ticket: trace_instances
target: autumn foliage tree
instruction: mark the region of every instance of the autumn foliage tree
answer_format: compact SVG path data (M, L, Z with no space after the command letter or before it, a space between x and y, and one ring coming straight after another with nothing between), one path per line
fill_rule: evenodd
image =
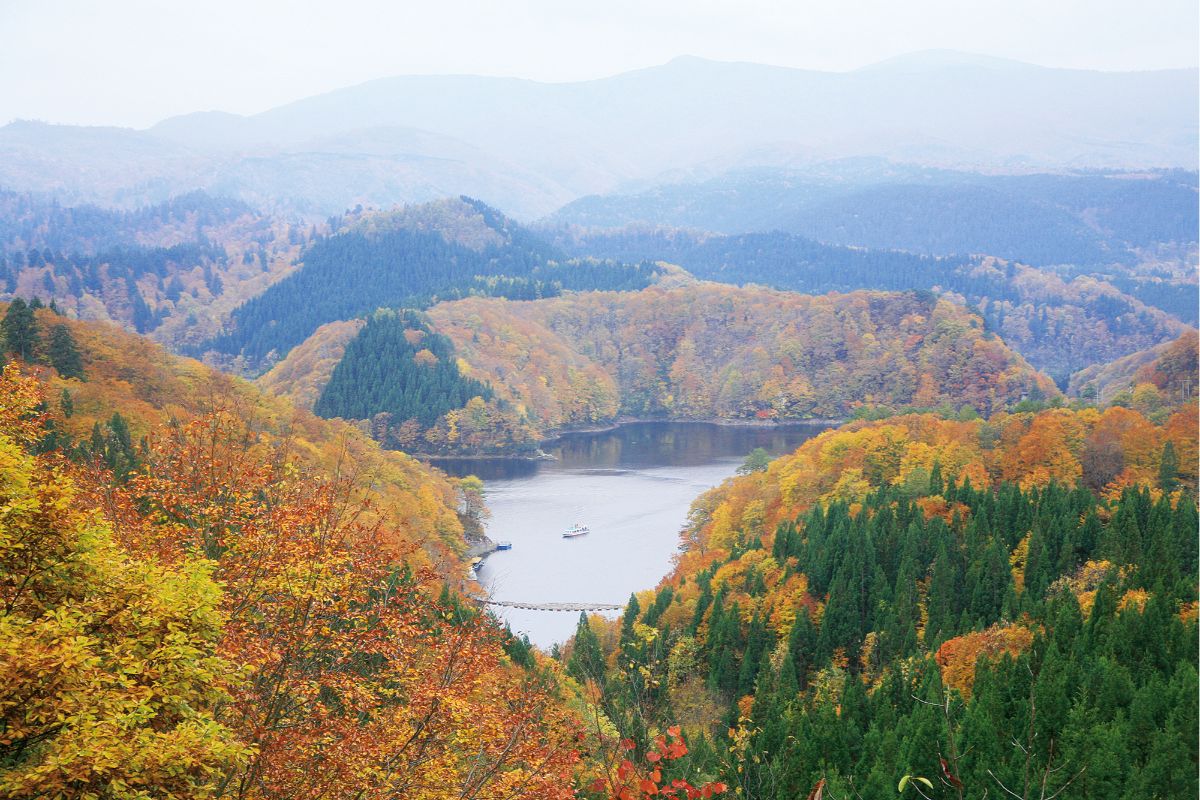
M1173 452L1195 447L1195 406L1154 423L1134 409L1054 408L965 420L920 413L852 423L819 435L760 470L732 478L694 504L675 569L653 593L640 594L619 622L600 623L592 638L603 645L589 660L604 663L611 720L636 741L631 718L652 729L683 711L691 769L737 787L745 797L790 800L820 788L824 797L885 797L897 792L942 797L1014 796L1076 799L1190 796L1196 792L1195 633L1197 514L1194 475ZM622 699L618 691L635 669L667 690ZM665 653L666 668L625 645L627 628Z
M9 680L0 692L0 796L305 798L551 798L572 796L579 729L543 668L519 668L505 655L503 634L489 618L431 595L442 579L419 559L405 559L421 545L390 531L349 464L338 476L306 475L288 455L288 442L267 437L228 407L152 432L142 467L117 483L101 461L77 466L56 455L28 456L45 431L41 386L9 369L0 406L0 472L4 519L0 541L0 662Z
M198 553L214 561L214 577L226 588L221 603L228 618L220 652L248 675L220 716L254 751L246 765L225 775L218 788L222 796L297 798L370 797L569 797L575 730L541 675L507 667L496 628L487 619L433 603L426 590L434 576L405 569L383 527L363 516L364 502L348 478L322 480L303 477L285 463L278 468L247 455L245 427L235 417L219 411L168 431L154 443L146 471L106 498L124 541L170 562Z
M0 797L208 797L219 777L246 764L251 751L229 726L216 719L242 677L233 663L219 654L224 622L220 590L212 578L212 563L199 553L182 554L169 566L133 556L119 546L109 521L82 508L76 483L53 458L30 456L26 449L36 441L38 391L10 365L0 382L0 676Z

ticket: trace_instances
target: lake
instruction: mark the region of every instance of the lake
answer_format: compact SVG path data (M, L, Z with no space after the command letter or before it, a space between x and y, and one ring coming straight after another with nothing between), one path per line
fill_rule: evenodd
M555 461L457 460L434 462L454 475L475 474L484 479L490 516L486 528L492 540L513 542L513 549L490 554L477 575L494 599L533 602L625 603L633 592L655 587L670 570L688 510L697 496L733 475L751 451L760 446L774 455L786 453L830 426L798 425L767 427L668 422L644 422L626 424L608 432L569 434L546 449ZM532 642L546 648L573 635L579 614L496 608L515 632L525 632ZM591 533L572 539L562 539L562 531L575 522L589 526Z

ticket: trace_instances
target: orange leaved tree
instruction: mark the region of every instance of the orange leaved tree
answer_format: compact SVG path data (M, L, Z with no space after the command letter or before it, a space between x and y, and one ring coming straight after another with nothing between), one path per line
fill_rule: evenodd
M119 798L208 796L220 777L248 762L249 750L217 716L236 677L233 665L217 653L222 632L220 593L205 559L191 555L168 567L130 555L117 544L110 523L85 508L69 470L52 457L30 455L41 431L35 410L40 399L35 384L10 365L0 377L0 677L0 797Z
M350 476L307 477L239 417L219 409L195 421L171 427L152 443L145 470L118 489L97 481L93 498L107 509L126 545L170 563L197 556L211 560L227 618L219 653L242 670L242 680L218 715L253 752L248 761L223 775L215 787L218 796L245 798L569 798L575 761L576 728L542 676L513 668L505 657L494 625L480 616L458 612L433 602L425 588L433 575L411 573L396 554L398 537L381 528Z

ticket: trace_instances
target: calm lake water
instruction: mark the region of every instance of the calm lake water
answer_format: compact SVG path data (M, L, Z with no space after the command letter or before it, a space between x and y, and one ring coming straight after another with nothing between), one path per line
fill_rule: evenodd
M748 453L759 446L779 456L827 428L813 425L778 427L721 426L714 423L631 423L608 432L569 435L546 450L558 460L541 462L488 460L440 462L438 466L455 475L476 474L485 480L487 502L492 514L486 529L492 540L513 542L513 549L490 554L479 572L479 580L495 599L534 602L624 603L632 592L654 587L670 569L689 507L698 495L733 475ZM515 631L527 633L531 641L546 648L574 634L578 613L496 609ZM592 532L576 539L562 539L562 531L577 521L588 526Z

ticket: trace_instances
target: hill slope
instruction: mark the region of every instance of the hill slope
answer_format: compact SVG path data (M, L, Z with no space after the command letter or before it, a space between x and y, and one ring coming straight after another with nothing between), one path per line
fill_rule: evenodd
M36 313L39 329L38 353L48 350L49 333L58 325L66 328L78 349L82 378L64 378L48 366L36 369L55 405L58 445L65 448L80 447L90 453L96 450L96 437L110 443L113 435L122 440L120 458L126 470L138 461L142 441L159 434L167 424L190 422L216 410L229 412L246 428L255 458L288 460L315 474L352 474L360 487L374 496L377 512L400 538L393 545L404 550L419 542L428 549L423 563L444 563L448 569L465 546L462 525L456 514L457 491L453 482L403 453L383 450L350 425L320 419L235 377L229 376L188 358L171 355L152 341L107 324L74 320L44 310ZM121 416L118 430L114 431L113 414ZM99 448L116 459L108 443Z
M1138 401L1166 407L1186 402L1194 396L1200 386L1200 352L1196 330L1189 330L1177 339L1108 363L1087 368L1072 376L1069 389L1072 394L1087 397L1102 403L1113 403L1122 395L1126 396L1123 404L1131 404L1136 396ZM1145 386L1153 387L1153 393Z
M1062 276L1054 272L988 257L931 257L902 252L832 246L788 233L753 233L725 236L682 230L634 226L609 231L560 231L556 241L570 252L622 258L664 259L680 265L700 278L737 284L754 283L803 292L841 291L859 289L933 289L960 299L979 311L990 327L1034 364L1064 383L1075 370L1137 351L1178 336L1186 327L1181 321L1124 293L1106 280L1088 275ZM1195 307L1197 292L1195 283L1169 284Z
M442 299L482 294L527 298L550 296L567 289L641 289L656 279L661 270L651 265L631 265L565 258L558 250L496 210L466 197L379 214L369 213L348 217L337 234L320 238L301 254L299 269L233 311L228 331L210 342L211 349L229 356L242 356L255 366L272 365L324 324L368 315L380 307L423 307Z
M0 664L15 702L0 703L0 720L12 744L0 781L6 795L36 797L166 792L184 798L234 793L244 797L321 797L349 800L374 792L431 799L476 794L535 800L572 798L582 724L564 702L552 667L449 590L464 568L459 485L405 455L386 452L348 425L315 418L234 379L108 325L65 320L46 310L29 315L14 301L3 326L10 359L0 377L0 487L4 534L0 539ZM420 759L397 758L411 746Z
M846 417L860 407L973 407L987 412L1030 396L1048 398L1059 394L1050 381L1033 370L961 307L928 294L859 292L815 297L757 289L696 284L623 293L588 292L536 301L512 301L478 298L440 304L429 309L424 330L402 322L389 343L365 348L349 347L339 369L360 376L359 383L331 382L323 389L322 402L341 409L341 397L352 398L360 416L370 416L373 435L391 445L418 451L486 452L530 448L543 436L563 428L609 422L622 415L680 419L795 420ZM404 397L422 397L424 381L459 381L482 382L494 396L478 396L430 423L418 424ZM369 398L397 398L371 407L366 415L359 405ZM423 344L429 336L447 338L441 345ZM455 378L441 370L451 365Z
M289 273L304 241L316 230L261 213L240 202L195 192L129 212L86 205L66 206L42 197L0 191L0 299L38 297L81 319L110 321L148 335L178 351L195 345L217 333L230 310Z
M887 797L904 775L943 779L949 795L988 796L1033 774L1065 798L1189 793L1195 790L1196 482L1196 409L1194 404L1159 425L1125 408L1007 414L966 422L919 415L856 423L822 434L758 472L731 480L696 501L685 532L678 567L660 586L631 599L620 622L582 619L567 662L575 675L601 681L613 718L626 720L628 736L658 724L664 713L684 722L702 768L711 769L751 799L786 800L823 785L834 796Z

